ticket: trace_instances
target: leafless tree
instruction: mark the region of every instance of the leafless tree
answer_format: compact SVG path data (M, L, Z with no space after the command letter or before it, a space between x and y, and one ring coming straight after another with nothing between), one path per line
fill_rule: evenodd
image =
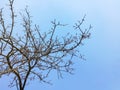
M73 57L77 57L81 59L82 59L82 57L78 48L82 45L82 41L90 37L90 33L89 31L91 28L91 24L87 29L83 30L81 29L81 25L83 24L85 17L85 15L82 20L77 22L74 26L73 29L76 34L68 33L60 38L58 36L56 33L57 28L60 27L65 27L66 25L56 21L57 20L52 21L52 28L47 32L42 33L38 25L33 25L32 22L30 14L27 8L25 10L25 16L24 14L20 14L22 18L23 24L19 27L22 27L22 29L18 27L16 28L15 29L16 21L15 21L17 17L15 14L13 6L14 0L9 0L10 14L10 24L6 23L3 13L3 9L0 10L0 77L4 76L5 75L12 76L12 80L10 84L11 87L16 86L18 90L24 90L26 83L27 83L31 80L38 79L42 82L49 83L46 79L49 75L51 71L57 71L57 73L58 77L62 77L62 73L64 72L72 74L73 68L71 67L73 63ZM17 36L13 33L16 32L22 32L22 35Z

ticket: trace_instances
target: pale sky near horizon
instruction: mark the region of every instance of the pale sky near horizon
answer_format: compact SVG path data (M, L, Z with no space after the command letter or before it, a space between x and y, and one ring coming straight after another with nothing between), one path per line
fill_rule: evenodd
M85 45L81 47L82 51L80 52L85 55L86 61L84 61L80 60L79 63L74 64L75 72L74 70L75 75L71 75L65 74L64 79L59 79L58 81L57 77L52 77L52 81L53 85L49 85L36 81L27 86L25 90L120 90L120 38L120 1L118 0L19 0L15 0L15 4L14 8L16 9L16 14L18 10L23 10L28 4L30 12L32 15L35 23L38 23L41 27L43 29L49 28L50 21L54 19L56 19L62 22L72 25L78 20L82 19L85 13L86 15L85 24L88 24L84 26L87 26L92 23L93 28L91 32L92 34L90 39L85 41ZM9 80L8 77L3 77L5 78L0 78L0 90L17 90L14 88L9 88L7 84ZM0 8L2 7L6 7L7 1L9 0L0 0Z

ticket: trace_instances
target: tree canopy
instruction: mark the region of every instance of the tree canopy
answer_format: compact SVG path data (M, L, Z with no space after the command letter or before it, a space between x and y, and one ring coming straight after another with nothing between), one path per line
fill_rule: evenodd
M71 67L73 63L73 59L74 57L78 57L78 59L83 59L78 48L83 44L82 42L90 37L90 33L91 25L86 29L85 30L81 28L81 27L85 20L85 15L82 20L74 24L73 28L75 33L74 35L69 32L64 36L60 38L57 36L56 31L58 27L64 27L67 25L61 23L56 20L51 21L52 27L51 25L51 29L47 32L46 30L43 34L38 26L40 25L34 24L32 23L31 16L27 8L25 8L25 13L27 14L23 15L22 13L20 14L23 22L18 22L23 24L20 25L22 26L17 26L17 29L15 28L17 16L14 11L13 4L14 4L14 0L9 0L9 4L10 16L11 23L6 23L5 18L3 14L4 9L0 9L0 77L4 76L5 75L12 76L12 81L10 82L10 86L16 86L18 90L24 90L26 83L32 80L38 79L42 82L49 83L46 79L49 75L51 71L57 71L57 73L58 77L62 77L62 73L64 72L72 74L73 68ZM18 33L21 32L24 34L18 36L12 33L20 34ZM23 28L18 28L21 27Z

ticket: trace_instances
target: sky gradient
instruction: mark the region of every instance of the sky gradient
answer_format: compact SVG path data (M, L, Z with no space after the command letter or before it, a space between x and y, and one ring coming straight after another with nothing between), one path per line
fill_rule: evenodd
M39 81L31 82L31 84L26 87L26 90L78 90L120 90L120 38L120 9L120 0L15 0L14 7L17 14L17 11L22 11L28 4L30 12L33 17L33 21L41 26L41 29L49 29L51 20L56 19L61 22L69 24L72 28L72 26L77 20L81 20L85 13L87 15L85 20L85 27L86 27L90 24L92 24L93 28L91 32L92 34L91 39L84 41L85 45L81 47L81 53L85 54L86 61L80 60L81 61L75 63L74 68L75 68L74 75L70 75L66 74L64 75L64 79L59 79L59 80L52 74L51 78L53 85L49 85L42 83L37 82ZM16 90L13 88L8 88L7 84L8 86L9 79L6 77L0 79L0 86L1 90ZM8 2L8 0L0 0L0 7L5 7Z

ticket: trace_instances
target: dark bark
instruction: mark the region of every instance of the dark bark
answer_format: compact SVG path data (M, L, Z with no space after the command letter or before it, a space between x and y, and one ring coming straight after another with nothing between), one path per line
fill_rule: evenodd
M64 72L72 74L73 68L72 69L73 59L75 57L79 57L77 58L83 59L82 55L80 53L79 47L82 45L84 40L89 38L90 36L90 32L89 32L92 27L91 28L91 24L88 29L81 29L81 25L83 25L85 17L85 15L82 20L75 23L74 28L73 28L76 33L74 34L71 32L65 34L67 35L60 37L56 33L57 28L60 27L65 27L66 25L56 21L57 20L52 21L52 28L47 32L42 33L38 25L33 25L32 22L30 14L27 8L25 10L25 15L21 14L22 18L22 29L18 27L18 32L23 32L23 35L17 36L14 35L13 32L16 32L15 25L16 15L15 15L13 6L14 0L9 0L10 14L11 24L5 23L5 19L4 19L2 10L1 8L0 15L0 76L9 75L13 74L11 75L13 76L12 81L10 84L11 87L16 86L18 90L24 90L28 82L32 80L38 79L42 82L49 83L51 83L46 80L49 76L51 71L57 71L57 73L58 77L62 77L62 73ZM75 31L76 29L79 31Z

